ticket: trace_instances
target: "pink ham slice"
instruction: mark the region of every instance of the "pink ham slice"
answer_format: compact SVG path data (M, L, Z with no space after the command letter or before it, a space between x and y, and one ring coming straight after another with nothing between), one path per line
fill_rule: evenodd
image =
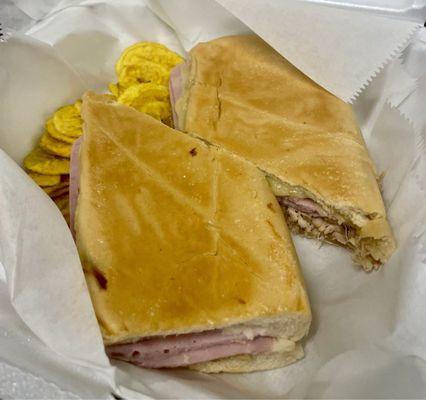
M175 105L177 100L182 96L183 92L183 85L182 78L181 74L186 63L182 63L173 68L170 75L169 85L170 97L174 125L176 129L179 129L179 119L175 109Z
M75 213L78 198L79 186L79 152L83 137L80 137L73 145L72 147L70 165L70 172L69 195L70 217L70 226L73 237L75 237L74 223Z
M112 345L107 347L107 354L112 358L126 361L145 368L168 368L183 367L192 364L214 360L220 358L243 354L255 354L271 351L274 342L274 338L265 336L259 336L249 339L242 334L225 334L219 330L212 330L199 333L176 335L142 340L136 343Z

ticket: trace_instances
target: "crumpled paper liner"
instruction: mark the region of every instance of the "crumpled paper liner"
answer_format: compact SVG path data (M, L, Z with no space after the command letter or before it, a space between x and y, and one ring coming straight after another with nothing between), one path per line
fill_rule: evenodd
M186 370L166 371L144 370L118 361L114 371L105 356L99 331L86 288L76 250L66 224L52 202L5 153L0 152L0 272L0 294L5 301L0 302L0 358L83 398L110 398L110 390L129 398L294 398L309 397L322 398L423 397L426 368L425 304L426 294L426 196L424 185L426 178L426 157L419 145L411 123L387 101L395 94L393 88L410 88L413 71L407 69L404 74L398 73L398 67L390 63L357 98L354 107L368 146L379 171L384 171L384 197L399 248L383 269L367 275L352 265L348 251L298 237L294 238L307 284L313 311L313 325L305 346L306 358L284 369L240 375L205 375ZM121 49L138 40L160 41L183 53L180 43L181 31L175 32L142 3L135 0L97 2L85 0L63 5L31 27L27 37L16 36L0 46L0 87L2 94L0 146L19 163L38 135L45 117L57 107L80 96L84 89L105 88L113 73L111 68ZM238 31L232 16L216 14L216 31L208 34L212 36ZM188 11L186 22L189 32L199 21ZM345 75L338 82L346 86ZM198 38L187 35L188 42Z
M319 3L296 0L288 0L284 2L247 0L216 0L223 8L212 2L204 0L200 1L195 8L191 6L191 16L195 22L188 23L188 7L178 7L182 2L175 0L158 0L149 2L154 11L174 28L187 51L199 41L209 40L214 36L234 34L237 27L241 31L247 30L241 22L259 35L293 64L312 79L329 91L345 101L353 102L358 95L391 59L395 58L406 45L413 33L423 25L419 22L393 18L360 11L327 6ZM218 21L213 17L226 15L225 9L234 14L234 20L229 16ZM203 25L208 29L202 30Z
M391 18L382 15L328 6L312 2L305 2L298 0L288 0L284 3L271 0L259 2L255 0L216 0L262 37L273 47L318 84L345 101L353 102L360 93L377 74L387 62L397 56L406 45L413 33L422 26L420 22Z

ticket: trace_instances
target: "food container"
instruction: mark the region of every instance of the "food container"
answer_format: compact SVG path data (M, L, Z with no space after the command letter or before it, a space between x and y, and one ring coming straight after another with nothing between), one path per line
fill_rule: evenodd
M402 1L390 6L388 1L255 1L205 0L157 1L7 0L0 5L2 32L0 47L0 119L0 281L0 398L110 398L114 395L129 398L422 398L425 392L426 360L426 139L426 33L423 27L426 16L426 1ZM66 224L52 202L26 176L18 166L40 134L45 117L58 107L79 98L86 89L105 91L108 83L114 79L113 64L123 49L134 42L148 40L161 42L183 55L197 42L229 34L244 33L252 30L261 36L306 74L334 94L352 103L369 149L379 171L384 171L384 198L399 247L390 261L379 271L367 274L354 267L346 251L294 236L307 284L313 311L313 324L305 345L306 355L304 359L283 369L240 375L205 375L185 370L171 371L144 370L122 363L110 363L105 355L76 250Z

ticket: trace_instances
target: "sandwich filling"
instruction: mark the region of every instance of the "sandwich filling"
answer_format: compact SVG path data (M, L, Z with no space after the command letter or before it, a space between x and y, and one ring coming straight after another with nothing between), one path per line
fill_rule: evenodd
M272 351L276 340L271 337L258 335L252 338L247 337L244 333L226 333L220 330L214 330L197 333L193 333L177 335L171 335L163 337L154 337L143 339L137 342L133 343L111 345L107 347L107 353L112 358L128 362L142 367L151 368L169 368L182 367L194 364L242 354L256 354Z
M186 65L186 63L182 63L172 69L170 76L169 85L170 100L171 104L173 121L175 128L179 128L178 114L176 110L175 105L178 99L182 97L183 91L182 72Z
M71 150L70 173L69 195L70 215L70 224L71 232L75 238L74 219L75 221L75 211L77 203L79 186L79 177L80 173L79 158L79 153L83 137L82 135L73 145Z
M281 206L287 218L287 220L294 230L301 231L305 234L353 249L356 243L355 238L356 233L355 228L349 225L342 219L338 219L330 215L317 203L311 199L287 196L277 196L277 199Z
M356 261L361 261L365 264L368 263L373 269L381 266L380 253L373 251L374 244L369 237L361 238L359 234L360 228L354 225L338 214L329 212L316 202L309 198L292 196L276 195L277 199L282 208L288 224L293 232L345 247L354 252Z

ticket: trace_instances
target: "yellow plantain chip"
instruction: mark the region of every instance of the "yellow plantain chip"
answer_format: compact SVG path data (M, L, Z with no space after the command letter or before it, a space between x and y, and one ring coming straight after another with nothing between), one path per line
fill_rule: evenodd
M153 83L143 83L139 84L133 85L124 90L122 94L118 97L117 102L128 105L136 108L140 105L146 102L156 100L158 101L169 102L169 92L167 87Z
M42 187L49 187L54 186L60 183L61 179L61 175L46 175L33 172L28 172L28 174L35 182L38 185Z
M69 175L60 175L61 179L59 183L54 186L53 186L48 189L56 189L66 187L70 186L69 185Z
M158 43L148 42L139 42L125 49L121 55L115 66L117 76L120 76L121 70L128 65L139 65L146 60L159 64L169 69L182 62L183 58L163 45Z
M170 116L161 119L163 123L167 125L172 128L174 128L174 124L173 119L171 113Z
M81 100L77 100L74 104L74 106L76 109L79 115L80 113L81 115L82 102Z
M132 106L139 111L147 114L158 120L167 120L171 117L171 113L170 104L166 102L162 101L157 101L153 101L143 102L136 106Z
M35 149L26 156L23 163L25 168L31 171L36 172L40 174L51 175L65 174L69 174L70 160L65 158L55 156L47 153L43 151L40 147L36 147Z
M72 105L68 105L60 108L54 113L53 118L53 122L56 129L63 134L69 136L77 138L82 135L82 121L80 113L77 108L74 104Z
M62 211L66 210L69 206L69 198L67 194L63 194L63 195L57 197L53 199L53 200L59 209Z
M51 118L47 120L45 127L46 131L54 138L61 141L71 144L72 144L78 139L75 137L67 136L56 129L55 124L54 126L53 118Z
M51 154L68 158L70 157L72 145L68 143L64 142L53 137L47 132L45 131L42 136L40 140L39 145L42 149Z
M118 97L119 95L119 89L118 84L115 84L111 82L108 86L109 91L111 92L114 97Z
M136 65L127 65L122 68L118 77L119 84L121 88L126 88L132 85L140 83L151 82L156 83L160 85L167 86L169 81L170 75L170 70L163 66L150 61L144 60L140 64Z

